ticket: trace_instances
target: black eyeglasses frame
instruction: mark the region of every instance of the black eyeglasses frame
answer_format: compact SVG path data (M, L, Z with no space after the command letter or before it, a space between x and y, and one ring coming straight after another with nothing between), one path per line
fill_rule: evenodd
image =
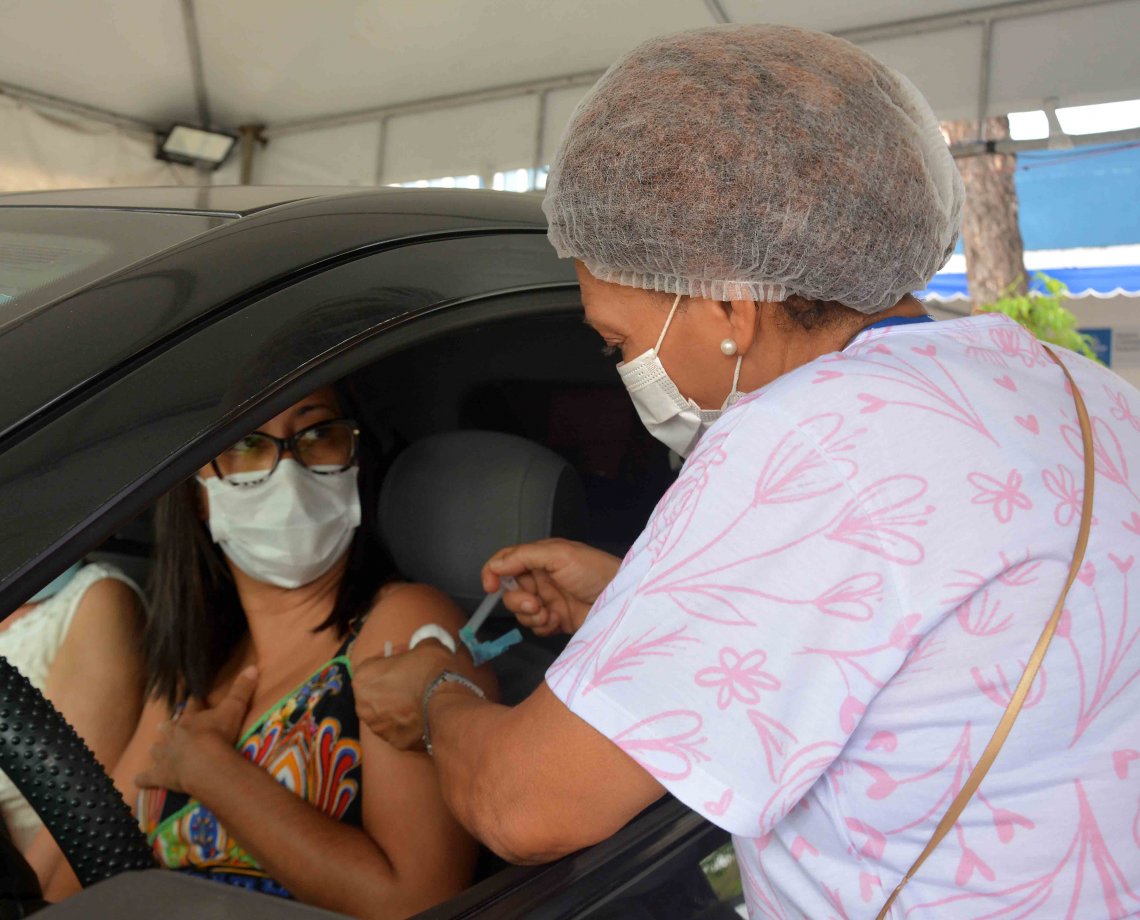
M263 478L251 483L235 482L229 479L222 472L215 457L210 464L221 482L236 488L259 485L268 480L277 469L286 452L290 452L304 470L314 475L337 475L350 469L357 463L359 448L360 430L358 421L351 418L335 418L320 421L299 430L283 439L261 431L255 431L245 437L250 437L254 435L265 438L274 443L277 449L277 455L273 465L266 473ZM332 424L349 425L352 436L351 452L348 462L338 469L325 471L315 470L306 465L297 449L297 440L311 430Z

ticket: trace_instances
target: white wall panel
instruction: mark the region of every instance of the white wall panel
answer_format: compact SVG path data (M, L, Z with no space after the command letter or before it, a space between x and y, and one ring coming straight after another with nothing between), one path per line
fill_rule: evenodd
M993 71L990 97L992 114L1041 108L1043 97L1058 96L1061 105L1075 105L1140 98L1140 56L1137 52L1137 41L1140 34L1140 0L1124 1L1058 13L1009 20L995 24L993 40Z
M254 155L253 184L282 185L371 185L375 184L380 126L375 121L275 137L264 147L259 147Z
M388 183L462 175L490 175L497 171L531 166L534 156L538 102L537 95L529 95L449 109L396 117L388 120L384 152L383 182Z
M980 77L982 30L975 25L942 31L864 43L860 46L884 63L906 75L925 96L940 119L945 120L976 117Z
M152 138L83 119L46 114L0 95L0 191L15 191L138 185L144 186L195 184L199 179L193 170L154 159L155 144Z
M553 91L547 93L545 127L542 155L542 166L550 164L563 134L577 105L590 89L589 85Z

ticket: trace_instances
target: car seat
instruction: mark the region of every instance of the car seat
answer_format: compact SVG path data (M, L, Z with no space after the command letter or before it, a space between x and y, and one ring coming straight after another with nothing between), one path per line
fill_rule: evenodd
M396 458L382 484L379 514L381 533L399 571L408 579L433 585L448 594L469 614L484 597L479 573L488 558L505 546L551 537L579 537L585 518L584 492L576 472L565 460L547 448L514 435L472 430L441 433L413 443ZM548 643L528 633L525 640L494 661L504 702L513 705L525 697L538 685L563 642ZM513 617L500 606L484 628L488 636L504 632L514 626Z

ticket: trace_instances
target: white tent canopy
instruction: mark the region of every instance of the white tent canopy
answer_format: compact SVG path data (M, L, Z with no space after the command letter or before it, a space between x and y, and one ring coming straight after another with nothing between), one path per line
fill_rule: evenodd
M257 125L265 139L242 172L238 157L213 180L369 185L448 176L481 176L545 165L578 99L606 66L624 51L652 35L728 21L793 23L845 35L911 77L944 120L1130 99L1140 96L1140 59L1134 45L1140 30L1140 0L624 0L15 0L0 3L0 25L6 38L0 78L0 137L16 138L0 147L0 187L199 181L193 173L149 161L153 133L178 120L230 130ZM80 132L48 156L18 138L44 132L42 119Z

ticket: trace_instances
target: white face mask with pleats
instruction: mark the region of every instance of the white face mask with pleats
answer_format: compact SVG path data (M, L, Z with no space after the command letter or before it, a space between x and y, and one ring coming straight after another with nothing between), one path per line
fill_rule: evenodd
M310 583L330 570L346 551L361 520L356 468L317 475L292 459L283 459L270 477L261 482L242 485L242 479L264 476L261 472L231 475L228 479L239 484L233 485L217 477L197 480L205 487L209 501L209 528L213 539L236 566L259 581L290 589Z
M697 403L683 395L669 376L659 358L659 351L681 299L678 294L655 346L633 360L618 365L617 370L641 420L651 435L682 457L687 456L707 429L719 418L724 411L744 395L737 390L743 356L738 354L732 381L731 391L720 409L708 410L700 408Z

